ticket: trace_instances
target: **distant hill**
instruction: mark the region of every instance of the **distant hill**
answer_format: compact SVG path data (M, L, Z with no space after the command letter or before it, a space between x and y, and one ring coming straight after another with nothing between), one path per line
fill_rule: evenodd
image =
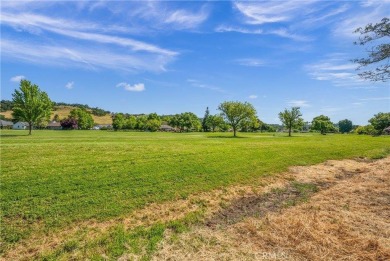
M58 103L54 103L53 110L51 114L51 121L57 113L60 119L67 118L71 110L75 108L84 108L91 112L93 119L96 124L112 124L111 112L96 107L94 108L87 106L89 105L76 104ZM3 115L7 119L12 119L12 109L13 105L12 101L6 100L1 100L0 105L0 111L1 109L0 115Z

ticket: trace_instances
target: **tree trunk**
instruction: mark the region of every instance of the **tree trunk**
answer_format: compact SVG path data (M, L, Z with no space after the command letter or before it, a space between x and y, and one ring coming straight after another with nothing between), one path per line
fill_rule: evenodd
M233 127L234 135L235 138L236 136L236 129L237 128Z
M33 134L32 133L32 123L29 123L29 135Z
M289 137L291 137L291 128L289 128Z

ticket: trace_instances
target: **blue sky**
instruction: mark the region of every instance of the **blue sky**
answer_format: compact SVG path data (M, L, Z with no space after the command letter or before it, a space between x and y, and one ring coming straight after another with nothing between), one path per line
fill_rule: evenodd
M305 120L311 121L313 117L323 114L328 115L335 122L347 118L358 124L367 124L367 120L377 113L390 111L390 83L376 83L364 81L359 78L351 59L366 56L365 47L352 45L358 36L352 32L358 27L377 22L390 14L390 1L287 1L232 2L228 1L158 1L1 1L1 99L9 99L22 78L28 79L47 92L52 101L87 104L115 112L172 114L190 111L202 117L207 105L212 113L217 113L218 103L229 100L248 101L254 105L260 119L268 123L280 123L277 117L279 112L292 106L300 106Z

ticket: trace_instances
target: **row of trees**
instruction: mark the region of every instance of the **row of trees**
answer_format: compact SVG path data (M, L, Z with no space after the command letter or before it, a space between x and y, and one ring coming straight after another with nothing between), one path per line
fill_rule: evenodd
M116 130L127 129L133 130L154 131L159 130L163 121L181 132L186 131L225 131L231 129L235 137L238 131L257 131L262 130L273 131L272 127L263 123L257 118L255 108L249 102L228 101L220 104L218 108L221 113L211 116L207 107L204 118L201 120L194 113L187 112L171 116L165 116L161 117L155 113L137 116L131 115L125 115L120 113L113 116L113 128ZM50 116L53 104L46 93L39 90L38 86L26 80L22 80L20 84L20 90L15 90L13 97L13 117L18 120L26 121L29 125L29 134L31 134L32 127L48 121ZM69 117L61 120L61 124L64 129L90 129L95 125L91 114L86 108L75 108L70 113ZM287 109L279 113L279 118L283 125L288 131L289 137L294 130L302 130L304 123L299 107L294 107L289 110ZM379 113L369 120L372 125L358 129L358 133L366 134L381 134L384 128L390 126L390 113ZM338 130L328 117L323 114L314 118L311 123L310 131L318 131L324 134L328 132L337 132ZM350 132L353 126L351 121L346 119L338 123L340 132Z

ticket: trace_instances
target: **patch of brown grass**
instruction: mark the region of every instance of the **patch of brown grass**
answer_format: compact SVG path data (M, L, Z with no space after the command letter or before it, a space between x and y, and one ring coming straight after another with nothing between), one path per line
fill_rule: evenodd
M295 176L297 180L316 182L325 181L332 185L323 186L323 190L314 195L308 203L285 209L278 213L269 213L261 217L251 217L229 226L215 229L204 226L195 227L192 231L184 234L177 240L166 239L161 246L160 251L155 255L154 260L308 260L390 260L390 157L376 162L336 161L330 161L324 164L308 167L295 167L290 174Z

